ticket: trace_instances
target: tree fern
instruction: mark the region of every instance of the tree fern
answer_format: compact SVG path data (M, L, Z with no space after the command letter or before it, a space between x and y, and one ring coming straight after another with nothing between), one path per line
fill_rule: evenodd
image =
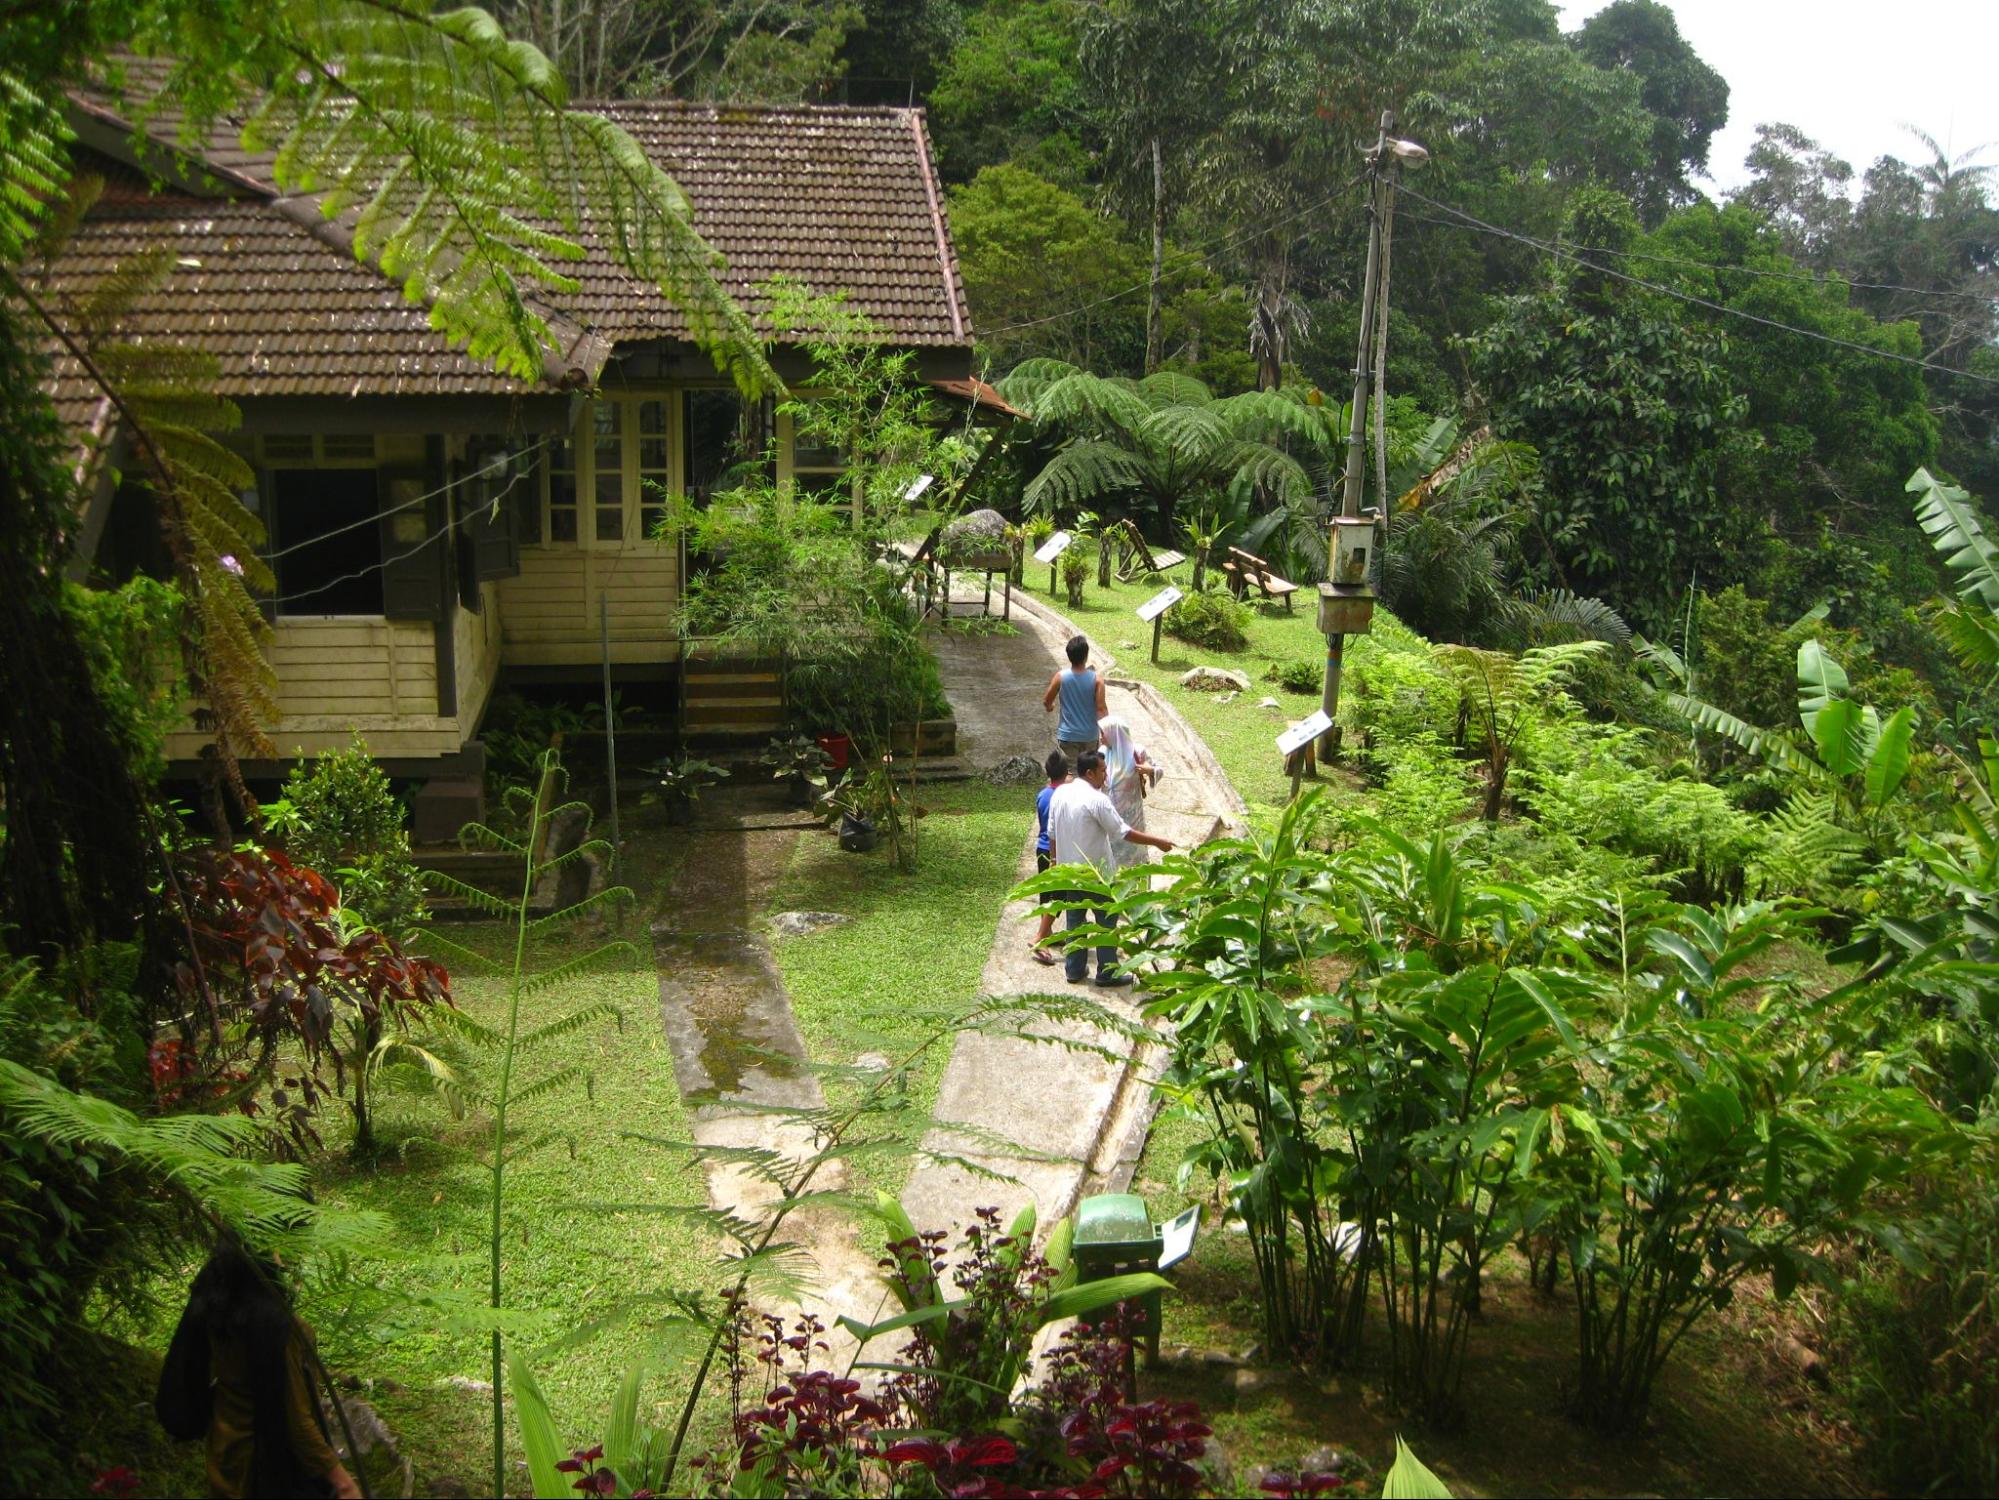
M163 245L126 258L79 296L69 296L49 277L53 264L103 189L103 179L88 175L69 182L61 207L49 217L33 249L38 272L14 286L50 322L74 359L119 405L138 464L161 507L163 527L179 584L190 602L193 633L186 652L190 688L207 706L210 727L232 775L238 756L273 753L263 727L277 716L275 677L267 659L269 627L253 597L274 590L274 579L260 555L265 529L238 497L255 482L250 467L216 437L241 425L238 407L213 392L220 365L210 353L127 339L120 331L135 307L178 269L173 245Z
M65 202L64 188L69 177L68 146L72 134L60 108L12 70L0 66L0 263L19 263L46 223L51 207Z
M115 1157L186 1200L200 1212L233 1229L249 1244L295 1257L378 1249L387 1241L387 1223L378 1214L328 1210L310 1197L310 1178L304 1166L258 1160L265 1128L247 1116L186 1114L142 1118L100 1097L75 1092L10 1060L0 1059L0 1102L20 1129L42 1139Z

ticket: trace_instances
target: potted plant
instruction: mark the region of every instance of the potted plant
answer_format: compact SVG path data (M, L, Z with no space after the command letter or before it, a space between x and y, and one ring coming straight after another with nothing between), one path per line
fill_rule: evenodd
M661 761L655 766L669 823L680 827L692 823L692 805L703 788L717 784L727 777L727 768L683 754L679 759Z
M801 807L810 807L827 786L829 757L826 751L811 738L803 735L774 739L759 760L772 768L774 780L785 784L794 804Z

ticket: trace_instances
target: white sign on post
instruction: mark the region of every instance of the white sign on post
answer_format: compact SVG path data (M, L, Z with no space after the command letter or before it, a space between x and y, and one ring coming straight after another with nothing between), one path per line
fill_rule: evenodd
M1035 552L1034 557L1038 563L1053 564L1069 547L1072 541L1071 535L1065 531L1057 531Z
M926 492L934 481L934 476L926 473L919 476L908 485L903 492L901 498L906 502L913 502Z
M1136 611L1138 618L1147 622L1154 620L1183 597L1182 590L1173 586L1169 586L1140 605Z
M1330 729L1332 722L1323 710L1316 710L1307 718L1278 736L1276 743L1281 754L1288 757Z

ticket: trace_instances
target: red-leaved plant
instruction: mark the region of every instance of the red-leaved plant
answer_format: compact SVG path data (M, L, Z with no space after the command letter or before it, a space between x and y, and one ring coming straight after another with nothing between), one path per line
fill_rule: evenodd
M316 871L294 864L278 851L200 849L177 859L174 884L192 951L175 968L185 1014L196 1021L182 1037L157 1043L151 1060L156 1087L170 1104L233 1097L247 1110L249 1089L273 1077L280 1050L295 1040L303 1063L296 1074L278 1079L268 1098L286 1132L300 1144L319 1141L310 1121L329 1091L324 1072L330 1062L335 1094L347 1087L350 1060L358 1144L366 1144L370 1132L364 1074L367 1058L389 1025L404 1026L431 1005L450 1002L450 978L440 963L408 954L382 932L343 925L336 888Z

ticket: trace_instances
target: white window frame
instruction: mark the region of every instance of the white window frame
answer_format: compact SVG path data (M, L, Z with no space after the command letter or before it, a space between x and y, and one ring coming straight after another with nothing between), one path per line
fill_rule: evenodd
M576 493L576 537L565 540L553 540L550 466L546 461L539 466L540 540L527 546L534 549L623 551L650 544L640 519L647 508L642 479L663 477L668 494L680 494L684 425L682 394L678 389L626 389L605 393L582 403L569 439ZM616 539L597 537L597 437L594 415L599 404L621 407L618 430L622 519L621 533ZM653 401L664 404L666 459L665 469L641 467L640 404Z

